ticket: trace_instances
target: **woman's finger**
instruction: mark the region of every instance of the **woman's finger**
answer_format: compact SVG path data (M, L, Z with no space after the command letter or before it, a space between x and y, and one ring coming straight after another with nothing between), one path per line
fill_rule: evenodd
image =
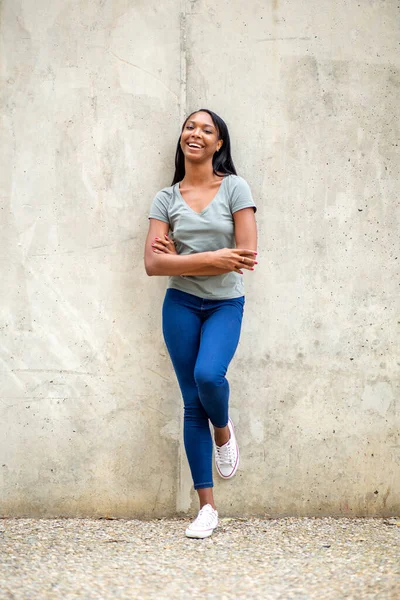
M239 266L248 269L252 270L257 263L258 265L257 261L254 260L254 256L253 258L247 257L242 256L239 260Z
M153 240L153 244L156 243L161 244L165 246L168 244L168 241L165 240L160 238L156 237L154 241Z
M161 249L167 248L168 244L164 241L154 241L152 244L153 247L158 247L156 248L163 250Z
M253 257L257 256L258 252L253 250L241 248L236 248L231 250L233 251L233 252L243 256L249 256Z
M175 244L174 240L173 240L166 235L168 234L165 234L166 242L168 243L170 247L175 248Z
M168 248L165 247L165 246L154 243L152 245L152 249L155 250L157 250L164 253L168 252Z

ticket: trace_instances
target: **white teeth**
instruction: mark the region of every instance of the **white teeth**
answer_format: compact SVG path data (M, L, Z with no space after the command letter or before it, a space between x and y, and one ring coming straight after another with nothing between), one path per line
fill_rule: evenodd
M194 144L187 144L190 146L188 147L201 148L201 146Z

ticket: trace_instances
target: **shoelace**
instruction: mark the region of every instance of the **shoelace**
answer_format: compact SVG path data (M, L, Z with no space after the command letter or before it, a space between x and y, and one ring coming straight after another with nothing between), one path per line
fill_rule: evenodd
M214 514L213 514L208 506L204 506L199 512L197 517L193 523L192 524L193 526L197 526L206 528L211 526L215 519Z
M232 465L234 464L234 457L233 446L231 442L231 440L229 440L226 444L220 447L216 446L216 450L218 461L223 464L227 464Z

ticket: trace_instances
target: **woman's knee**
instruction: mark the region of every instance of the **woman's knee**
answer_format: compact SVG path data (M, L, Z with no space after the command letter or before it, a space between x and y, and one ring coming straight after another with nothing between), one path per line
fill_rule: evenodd
M198 388L208 390L216 388L224 384L225 379L224 374L210 368L202 367L200 368L195 368L194 375L195 381Z

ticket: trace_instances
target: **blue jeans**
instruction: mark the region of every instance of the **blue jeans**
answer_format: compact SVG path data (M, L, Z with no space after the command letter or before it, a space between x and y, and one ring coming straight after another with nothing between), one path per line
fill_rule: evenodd
M212 460L213 442L209 426L209 419L214 426L221 428L227 426L228 420L229 384L225 377L229 364L233 357L239 341L245 297L222 300L213 300L205 299L174 289L168 288L166 293L163 305L163 334L180 387L184 403L184 443L195 489L213 487Z

